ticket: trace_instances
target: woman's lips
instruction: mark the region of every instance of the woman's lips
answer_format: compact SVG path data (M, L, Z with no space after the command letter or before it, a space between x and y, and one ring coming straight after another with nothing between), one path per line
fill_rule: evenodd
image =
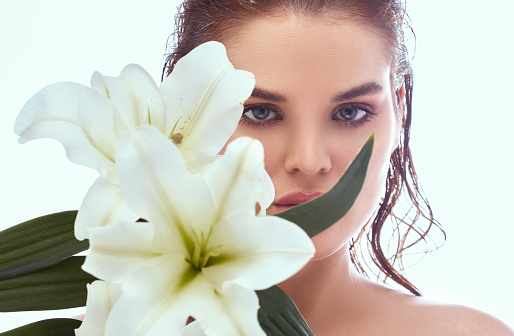
M277 212L281 212L286 210L292 207L309 201L323 194L323 192L316 191L312 192L309 192L301 190L297 190L289 193L283 196L276 200L273 204Z

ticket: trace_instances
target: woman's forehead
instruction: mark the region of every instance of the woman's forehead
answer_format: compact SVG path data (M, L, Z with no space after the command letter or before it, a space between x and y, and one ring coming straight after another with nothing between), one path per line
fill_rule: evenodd
M392 63L385 40L366 26L355 20L345 20L329 21L322 18L307 18L295 16L260 18L249 21L225 42L229 58L236 68L252 72L256 75L257 85L282 90L288 86L302 83L306 86L315 86L320 89L334 87L354 87L365 83L376 82L384 86L389 85Z

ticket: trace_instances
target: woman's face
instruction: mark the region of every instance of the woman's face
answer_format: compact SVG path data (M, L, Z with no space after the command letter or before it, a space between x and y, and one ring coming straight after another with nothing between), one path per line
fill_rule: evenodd
M329 190L337 182L369 136L375 133L375 146L364 186L355 204L346 216L336 224L313 238L317 251L314 259L323 258L332 254L346 244L372 216L382 196L391 153L397 145L398 131L397 113L394 108L391 81L391 61L384 41L372 30L356 21L350 20L327 21L327 19L297 16L284 16L257 19L249 22L228 40L224 41L229 58L236 68L254 72L256 79L256 87L251 97L246 101L243 116L232 139L242 136L248 136L262 141L265 153L265 167L275 186L275 202L266 210L268 214L277 213Z

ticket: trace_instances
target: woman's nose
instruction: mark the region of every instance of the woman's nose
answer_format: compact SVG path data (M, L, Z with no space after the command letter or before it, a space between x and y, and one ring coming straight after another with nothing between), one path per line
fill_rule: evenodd
M315 175L321 173L327 173L331 168L331 161L329 149L324 143L325 138L321 132L313 128L305 128L300 130L298 129L289 138L288 145L286 149L285 168L289 173L299 172L308 175Z

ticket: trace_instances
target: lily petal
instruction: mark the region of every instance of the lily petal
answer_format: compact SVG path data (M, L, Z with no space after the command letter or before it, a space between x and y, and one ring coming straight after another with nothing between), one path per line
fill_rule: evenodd
M298 271L311 259L315 251L313 244L307 234L300 228L293 223L275 216L255 217L255 223L245 225L241 223L248 223L247 214L243 212L233 212L217 224L211 238L214 244L221 241L227 242L217 251L224 256L223 262L214 263L209 267L202 269L207 279L215 284L219 290L225 283L236 283L246 288L252 288L258 290L265 289L285 280ZM238 238L226 239L231 236Z
M75 330L75 336L104 336L104 332L107 319L114 303L117 301L121 294L119 285L113 283L102 281L94 281L93 283L87 285L88 295L86 313L83 321L80 327Z
M90 188L86 194L79 211L75 223L75 235L78 240L89 239L89 234L88 229L101 226L106 226L119 220L135 222L138 218L127 206L121 195L119 185L110 183L106 178L99 177Z
M24 143L30 140L44 138L52 138L58 140L65 147L67 156L72 162L92 168L100 172L101 176L109 178L114 171L114 150L118 137L126 127L121 117L114 106L106 99L90 88L79 84L66 82L49 85L38 92L27 102L20 112L15 123L15 133L20 136L19 142Z
M123 294L111 311L111 315L108 320L106 330L108 334L129 336L134 335L156 336L165 335L180 335L185 326L191 310L198 303L190 297L204 297L208 300L213 296L214 288L203 279L190 274L188 264L178 258L169 258L158 268L147 268L132 274L132 279L124 283L122 289ZM169 275L172 270L174 276Z
M259 305L258 298L254 291L232 284L224 287L223 295L216 295L213 301L214 305L213 309L203 310L197 313L196 317L200 322L207 335L214 336L238 335L245 336L262 336L266 335L260 326L257 315Z
M184 225L192 226L197 232L207 232L216 214L210 191L205 181L201 176L189 173L185 166L179 151L167 138L156 129L150 126L140 126L133 131L125 133L120 140L117 152L117 166L122 194L127 203L134 212L158 226L159 236L155 238L161 242L155 247L162 248L171 245L170 240L184 238L190 231L184 231ZM194 190L194 194L190 194L189 190Z
M266 210L272 203L274 199L275 195L275 191L273 183L270 177L266 171L265 171L263 175L261 186L262 188L260 192L257 196L257 202L260 204L261 210L258 214L260 216L266 216Z
M192 50L187 56L178 61L171 75L162 82L160 90L168 108L174 108L173 112L178 116L175 130L171 132L176 123L171 125L164 134L171 134L180 133L183 137L179 146L188 167L192 171L198 171L218 154L235 130L242 114L244 101L249 97L255 84L254 74L241 70L236 70L228 60L225 48L221 43L212 41L203 44ZM184 83L194 83L194 85L184 85Z
M186 326L183 331L182 336L206 336L205 332L203 330L198 322L199 321L194 321L186 325Z
M164 133L167 124L171 123L173 120L167 120L166 109L158 87L149 73L139 65L135 64L129 64L124 68L119 76L115 77L103 76L99 72L95 72L91 80L91 87L101 93L115 105L120 112L129 128L132 129L139 125L146 124L151 124L159 129Z
M142 268L147 268L152 266L161 262L161 253L154 248L153 243L154 232L152 224L146 223L141 223L117 222L105 227L90 229L90 250L88 255L82 268L87 272L101 279L111 281L122 281L133 273L138 271Z
M176 335L183 330L190 311L193 317L197 318L202 328L195 327L197 334L201 328L207 335L265 335L260 326L257 319L258 299L254 291L243 288L236 285L226 286L225 291L222 295L216 292L212 285L200 274L182 285L165 281L165 276L147 272L138 274L137 281L133 281L123 286L123 295L113 308L107 324L107 332L112 334L157 336L165 334ZM170 265L165 268L180 272L176 264ZM127 323L114 323L121 318ZM201 302L190 299L192 298L201 298Z
M249 138L242 137L232 141L227 147L223 155L223 159L215 161L212 166L206 171L204 175L209 184L212 193L218 209L225 214L229 213L233 209L247 209L252 217L255 214L254 205L260 198L268 202L274 198L274 191L272 183L269 185L269 177L264 168L264 151L262 145L259 141Z
M136 109L132 102L130 94L132 94L126 82L118 77L103 76L99 71L93 73L91 80L91 88L99 93L114 104L122 116L128 128L133 128L138 125L139 117L137 114Z

